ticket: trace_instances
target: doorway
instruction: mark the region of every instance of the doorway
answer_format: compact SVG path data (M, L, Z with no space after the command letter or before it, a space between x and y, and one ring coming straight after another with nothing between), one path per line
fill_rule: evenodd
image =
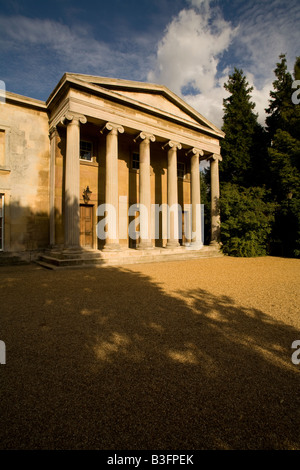
M93 206L91 205L80 205L80 246L87 248L93 248Z

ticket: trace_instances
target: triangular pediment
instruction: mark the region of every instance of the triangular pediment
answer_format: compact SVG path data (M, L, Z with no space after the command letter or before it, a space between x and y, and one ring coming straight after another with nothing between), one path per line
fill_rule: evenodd
M194 123L199 124L199 122L192 116L173 102L168 99L160 93L156 93L152 92L150 93L146 93L134 91L125 91L121 90L123 91L118 91L120 94L138 102L142 103L155 108L159 110L172 115ZM204 125L207 124L203 121L200 122Z
M165 86L141 82L79 74L71 74L64 74L68 81L79 82L94 89L105 90L115 96L128 103L128 105L137 106L144 109L149 112L163 115L170 119L174 119L180 122L184 125L192 125L200 128L203 130L221 137L223 136L223 132L215 126L208 120Z

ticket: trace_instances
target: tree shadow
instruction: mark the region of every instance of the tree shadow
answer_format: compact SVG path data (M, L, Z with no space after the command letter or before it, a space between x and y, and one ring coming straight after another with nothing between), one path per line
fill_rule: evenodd
M1 340L5 341L7 353L6 365L1 367L1 414L0 447L4 449L67 449L138 450L249 449L300 449L298 428L300 415L299 368L291 363L291 344L300 334L296 329L273 319L262 311L239 306L229 296L218 296L201 289L179 292L173 296L167 294L160 285L146 276L126 268L106 268L59 271L45 271L32 266L1 268Z

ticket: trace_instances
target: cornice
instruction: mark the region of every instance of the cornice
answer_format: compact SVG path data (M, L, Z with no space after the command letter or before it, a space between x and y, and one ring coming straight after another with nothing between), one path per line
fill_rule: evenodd
M72 86L84 90L89 90L89 93L102 96L110 100L121 103L126 106L138 109L150 114L165 118L174 122L180 123L217 138L224 138L224 133L216 127L180 98L164 86L147 84L142 87L140 82L124 82L133 84L131 88L133 90L147 91L154 93L160 93L181 109L189 114L197 121L202 121L204 125L199 122L194 122L175 115L129 97L127 97L116 91L105 87L100 84L95 84L83 80L71 74L65 74L46 102L48 108L52 106L56 98L62 93L64 88ZM117 80L110 82L112 87L119 81ZM121 91L122 86L118 87ZM139 84L135 87L135 83Z
M5 101L4 106L6 102L14 104L32 108L47 112L47 106L45 102L43 101L32 98L17 94L7 91L5 95Z
M202 134L196 136L189 134L188 129L183 126L182 125L180 134L175 130L171 130L157 123L151 123L142 121L134 116L130 116L124 111L120 111L117 115L106 108L98 105L89 103L72 97L73 98L66 98L63 103L59 108L57 113L53 116L50 122L50 126L54 126L60 124L62 118L66 112L77 113L78 108L85 116L102 120L108 122L115 122L115 120L120 123L126 128L134 129L149 133L161 138L161 139L175 141L180 137L180 142L187 147L194 147L202 149L207 153L211 154L220 152L219 143L217 139L215 141L208 139L208 137ZM88 109L93 109L94 113L89 114ZM199 128L193 130L199 132ZM83 104L87 109L83 109Z
M138 108L146 114L150 114L174 123L183 127L185 127L204 134L209 134L209 137L215 137L216 139L220 138L213 133L211 136L207 129L207 128L191 121L188 121L183 118L173 115L164 111L159 110L146 104ZM81 105L85 105L97 110L108 110L104 107L93 103L86 102L80 98L71 97L66 100L71 104L73 102ZM124 113L120 111L117 115L124 117Z

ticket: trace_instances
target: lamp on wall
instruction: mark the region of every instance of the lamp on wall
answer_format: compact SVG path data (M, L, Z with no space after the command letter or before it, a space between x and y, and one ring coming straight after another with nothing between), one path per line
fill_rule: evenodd
M85 203L89 203L88 202L90 199L90 195L92 194L92 190L91 192L88 185L84 190L83 193L83 198Z

